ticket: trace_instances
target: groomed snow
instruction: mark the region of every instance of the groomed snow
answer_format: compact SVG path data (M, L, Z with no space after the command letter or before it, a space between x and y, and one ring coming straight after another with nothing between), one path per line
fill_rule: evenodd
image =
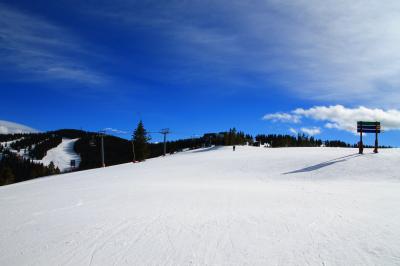
M0 230L0 265L400 265L400 150L383 150L378 154L369 153L359 157L355 149L327 148L293 148L271 149L239 146L234 153L231 147L186 152L135 164L126 164L112 167L43 178L0 188L1 225Z
M71 160L75 160L76 164L76 167L78 167L80 163L81 159L79 155L74 151L74 147L75 143L78 139L69 139L63 138L61 143L56 147L47 151L46 156L41 160L37 160L47 166L52 162L59 168L61 172L67 171L71 169Z

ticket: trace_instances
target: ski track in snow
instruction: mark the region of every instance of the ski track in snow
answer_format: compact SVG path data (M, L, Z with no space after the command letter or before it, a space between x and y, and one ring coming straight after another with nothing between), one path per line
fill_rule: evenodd
M238 146L235 152L229 147L202 152L190 151L135 164L128 164L37 179L0 188L0 207L2 215L0 231L0 265L400 265L400 149L383 150L377 155L368 150L364 156L355 156L357 149L327 148L293 148L271 149Z

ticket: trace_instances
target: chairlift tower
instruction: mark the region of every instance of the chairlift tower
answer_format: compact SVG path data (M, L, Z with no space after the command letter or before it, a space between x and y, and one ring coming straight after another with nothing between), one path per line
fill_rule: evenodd
M101 153L102 163L102 167L105 167L106 166L105 163L104 145L104 138L106 131L104 130L100 131L98 133L99 137L100 135L101 141Z
M162 134L163 136L164 147L163 152L163 156L167 155L166 154L166 147L167 135L170 134L171 134L171 132L169 128L164 128L159 131L153 132L147 132L150 133L155 133Z
M166 154L166 144L167 134L170 134L170 130L167 128L162 129L159 133L162 134L163 134L164 142L164 151L163 156L167 155Z

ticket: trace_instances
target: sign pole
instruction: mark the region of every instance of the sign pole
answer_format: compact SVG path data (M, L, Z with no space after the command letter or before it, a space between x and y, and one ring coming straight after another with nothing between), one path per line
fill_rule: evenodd
M378 153L378 124L376 125L375 140L375 144L374 153Z
M363 137L362 135L363 131L362 133L363 129L362 131L362 124L361 126L360 135L359 150L359 154L363 154L363 140L362 136Z
M357 130L360 134L359 149L359 154L363 154L363 133L375 133L375 143L373 152L378 154L378 134L381 133L381 123L377 121L374 122L370 121L358 121L357 124Z

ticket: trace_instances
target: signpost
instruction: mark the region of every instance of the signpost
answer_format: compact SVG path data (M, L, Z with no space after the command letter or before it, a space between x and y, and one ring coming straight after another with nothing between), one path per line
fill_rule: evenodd
M374 153L378 153L378 133L381 133L381 126L380 122L372 122L362 121L358 121L357 124L357 132L360 133L359 152L361 155L363 152L363 133L375 133L375 144Z
M72 159L71 161L70 159L70 171L71 171L75 170L76 166L76 160Z

